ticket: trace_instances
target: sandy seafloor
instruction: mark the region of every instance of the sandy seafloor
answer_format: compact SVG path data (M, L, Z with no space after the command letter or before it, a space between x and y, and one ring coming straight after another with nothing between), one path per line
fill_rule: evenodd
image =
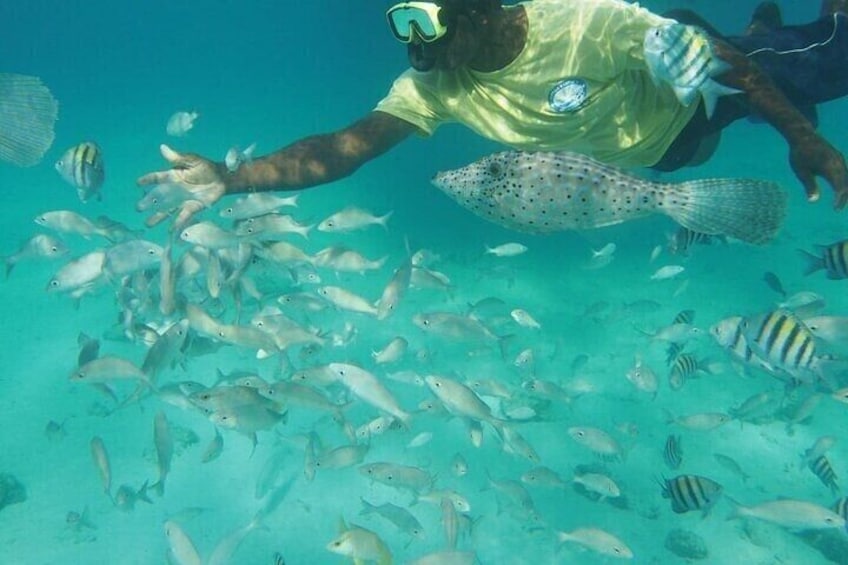
M728 410L753 394L783 386L763 373L742 379L707 335L690 346L697 355L723 364L725 370L690 381L679 393L669 390L663 350L633 328L662 328L681 310L694 308L700 329L730 315L751 315L771 308L780 298L761 281L766 270L778 274L789 293L812 290L826 297L825 314L848 315L845 282L802 276L804 263L795 250L847 238L846 215L832 212L828 187L818 205L809 205L789 168L783 141L768 127L742 122L730 128L710 165L667 175L664 180L725 176L768 178L781 183L789 195L789 215L777 241L761 248L734 243L695 248L687 258L665 254L649 265L649 254L676 226L660 216L593 232L534 237L504 231L465 212L428 184L436 170L460 166L498 148L455 127L446 127L429 141L414 139L345 180L302 193L294 217L311 224L350 203L377 212L395 211L387 227L339 235L314 232L302 246L309 252L344 243L372 258L389 255L384 268L364 275L320 272L325 284L337 284L375 298L406 255L404 241L442 257L432 266L451 277L451 291L410 290L396 314L381 323L360 315L339 313L314 320L326 331L340 332L347 320L359 330L352 343L303 359L295 348L289 355L297 370L332 361L357 363L381 376L404 369L459 378L495 378L517 389L528 375L511 364L517 352L529 347L536 353L535 376L585 391L569 408L554 404L544 420L519 427L546 465L568 480L578 464L604 471L621 486L628 507L591 500L570 487L559 491L528 486L542 521L533 524L498 504L486 477L516 480L534 464L504 452L488 426L481 449L473 448L459 420L418 414L409 430L395 430L373 438L365 462L388 461L420 466L435 475L437 488L453 488L470 499L475 526L458 547L474 551L484 564L609 563L613 560L555 542L554 531L599 526L624 540L642 564L683 563L663 547L667 533L676 527L699 534L710 552L704 563L811 564L829 561L794 534L762 523L727 520L732 504L722 499L706 519L698 513L673 514L655 479L674 474L663 464L662 447L669 432L683 436L683 472L708 476L723 485L727 495L747 505L787 496L830 506L835 498L800 461L799 455L823 434L839 439L828 455L841 482L848 474L845 406L824 398L809 419L790 427L780 418L698 432L667 424L667 416ZM314 429L328 447L348 441L326 415L292 405L287 423L260 435L254 455L246 437L224 430L225 450L217 460L202 465L199 458L215 431L199 412L182 411L153 397L117 410L100 391L67 381L76 364L79 331L102 339L101 352L142 362L143 345L107 339L117 317L113 288L106 286L76 306L69 297L45 292L46 284L61 263L21 262L1 284L0 471L15 475L27 488L27 501L0 509L0 564L150 564L166 562L165 519L177 520L206 558L224 536L247 523L264 502L255 497L257 479L271 458L280 463L278 484L294 480L281 505L234 552L231 563L270 563L276 551L290 564L344 562L324 548L337 534L340 517L379 533L400 564L444 547L439 507L424 503L409 507L427 531L425 540L413 540L377 516L359 516L361 498L406 506L411 494L370 482L354 468L320 471L311 483L303 478L303 448L296 438ZM156 147L162 142L220 158L229 146L257 141L260 155L307 134L342 126L370 109L405 62L382 26L382 3L313 2L308 7L258 2L181 5L35 2L0 8L2 70L41 75L62 103L56 142L41 165L26 170L0 164L0 252L7 254L39 230L32 220L39 212L66 208L94 217L104 214L139 229L144 218L134 210L136 176L163 166ZM488 296L531 312L543 326L537 332L502 322L498 329L512 334L505 360L492 348L455 344L423 333L410 322L415 313L434 310L460 311ZM174 430L193 431L198 442L177 448L164 496L124 513L106 498L88 446L99 435L110 453L114 490L156 480L152 418L162 409ZM63 150L85 139L95 139L104 150L107 174L103 202L82 203L51 167ZM257 362L250 351L226 347L160 376L159 384L191 379L211 386L217 370L250 369L271 380L276 374L274 361ZM602 462L569 438L565 429L577 425L604 428L626 447L622 462ZM726 30L742 29L755 2L745 1L721 9L705 2L686 2ZM821 132L840 149L848 151L845 101L821 106ZM635 390L624 377L637 353L658 373L661 388L655 400ZM393 366L377 367L369 354L398 334L408 339L411 353ZM166 138L164 124L172 112L195 109L202 114L185 139ZM426 389L387 380L387 385L409 411L431 395ZM289 288L283 273L265 271L253 276L269 302ZM485 245L521 241L530 251L512 259L484 255ZM601 270L584 269L592 250L616 242L615 261ZM76 532L66 526L66 514L86 508L96 528ZM674 262L687 267L681 278L659 282L648 280L657 267ZM818 7L783 2L787 21L807 21ZM345 415L357 427L378 414L358 402ZM66 238L74 257L105 243L71 236ZM745 481L715 461L714 452L731 456L750 477ZM469 464L469 475L457 479L448 467L454 453L462 453ZM50 442L44 428L50 420L64 423L65 435ZM420 432L433 432L432 442L415 450L404 448ZM161 244L168 235L162 226L143 235ZM623 306L645 300L660 304L651 311ZM572 360L586 354L589 362L572 372ZM359 39L371 33L377 46L365 47ZM225 318L232 320L233 304L225 297Z

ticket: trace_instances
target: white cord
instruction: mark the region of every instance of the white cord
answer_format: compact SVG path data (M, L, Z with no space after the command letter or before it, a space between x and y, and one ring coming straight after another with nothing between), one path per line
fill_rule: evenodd
M831 35L826 41L813 43L805 47L783 51L779 51L773 48L766 47L758 49L746 54L749 57L764 52L771 52L778 55L783 55L801 53L811 50L815 48L825 46L833 40L836 34L838 25L838 18L839 12L832 13L834 24L833 31Z

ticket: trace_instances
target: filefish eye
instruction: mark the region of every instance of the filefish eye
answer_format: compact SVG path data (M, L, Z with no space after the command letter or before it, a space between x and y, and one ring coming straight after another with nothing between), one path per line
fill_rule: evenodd
M50 281L50 285L55 288L56 287L60 286L59 285L58 281L54 279Z
M233 213L233 209L232 207L228 207L225 211L227 214L231 214Z
M158 205L158 198L154 197L152 200L152 204L156 205L157 203Z
M56 246L52 246L51 248L51 252L58 252L58 248Z
M326 225L329 227L333 227L334 226L334 222L332 221L328 221Z
M495 162L493 162L489 164L487 168L487 172L491 175L495 176L499 176L500 175L502 170L501 165Z
M225 334L223 330L219 330L218 334L222 339L225 335Z
M585 436L585 432L581 431L577 431L579 432L576 432L576 435L580 437L584 437Z
M152 249L152 248L148 250L148 255L152 256L156 255L156 253L155 249Z

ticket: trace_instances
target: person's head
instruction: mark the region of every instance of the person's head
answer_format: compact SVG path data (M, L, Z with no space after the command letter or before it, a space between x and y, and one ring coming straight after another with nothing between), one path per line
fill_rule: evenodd
M435 0L431 2L406 2L398 4L389 9L387 13L390 28L395 38L407 44L409 61L413 68L420 71L426 71L436 67L447 69L455 69L469 63L477 52L484 36L483 31L493 13L502 9L501 0Z

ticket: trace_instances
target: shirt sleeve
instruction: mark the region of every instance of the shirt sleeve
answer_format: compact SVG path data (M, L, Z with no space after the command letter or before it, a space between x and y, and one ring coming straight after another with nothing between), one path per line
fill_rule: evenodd
M447 121L443 108L436 93L436 89L431 87L414 70L409 70L396 79L386 97L377 104L374 110L386 113L412 124L418 128L420 133L425 136L431 135L439 125Z

